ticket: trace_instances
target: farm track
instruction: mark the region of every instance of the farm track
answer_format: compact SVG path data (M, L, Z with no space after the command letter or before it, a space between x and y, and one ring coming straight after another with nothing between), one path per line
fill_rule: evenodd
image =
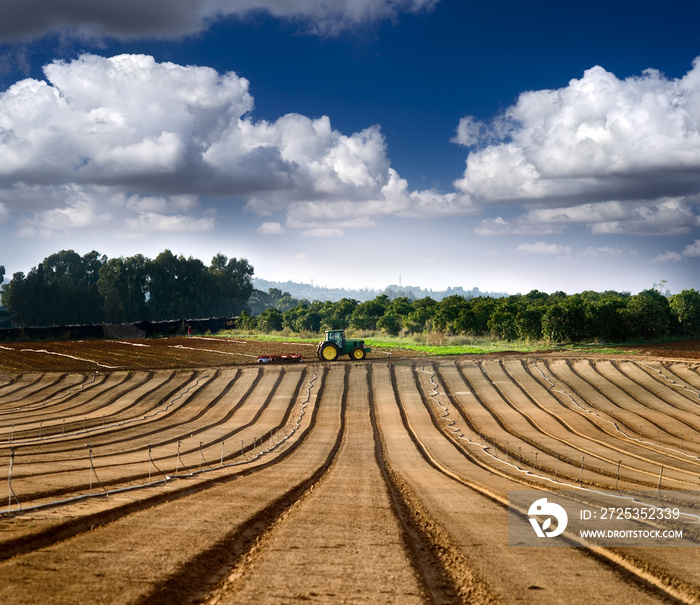
M696 364L681 362L504 357L391 363L347 363L120 372L26 373L0 379L0 472L8 472L0 528L0 600L4 603L189 603L226 604L250 600L271 604L300 600L403 603L507 603L700 602L700 553L697 548L515 548L508 545L508 490L577 488L594 499L594 489L635 488L697 491L700 486L700 380Z

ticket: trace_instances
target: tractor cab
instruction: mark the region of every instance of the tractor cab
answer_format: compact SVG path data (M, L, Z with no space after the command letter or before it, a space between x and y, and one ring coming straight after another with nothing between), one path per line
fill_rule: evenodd
M323 361L335 361L342 355L348 354L351 359L358 360L365 359L366 353L371 352L370 348L366 347L363 340L359 340L345 339L345 330L329 330L325 332L325 338L319 343L317 353L318 357Z
M334 343L342 350L344 346L345 340L345 334L343 330L330 330L325 332L325 341Z

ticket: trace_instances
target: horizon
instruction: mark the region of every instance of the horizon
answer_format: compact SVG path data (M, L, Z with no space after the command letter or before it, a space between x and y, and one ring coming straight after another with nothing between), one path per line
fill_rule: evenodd
M290 284L321 290L365 291L380 294L389 289L403 290L418 289L426 292L443 293L452 290L461 290L465 292L476 290L483 296L505 296L524 295L533 291L539 291L550 295L556 292L563 292L568 295L578 294L588 291L601 292L612 291L634 295L646 290L655 289L671 295L680 293L682 290L699 288L684 288L673 290L667 280L662 279L638 290L608 288L600 289L585 289L569 291L558 288L547 290L536 288L518 291L493 290L485 289L478 285L460 284L451 283L443 286L433 287L416 284L403 284L403 279L400 275L399 283L391 282L383 286L356 286L347 284L330 286L324 283L316 283L314 279L306 282L291 279L275 280L260 276L253 272L252 281L262 281L275 285L269 287L280 287ZM0 282L0 286L11 281L13 275L8 271ZM25 275L45 259L41 259L37 264L29 268L18 271ZM74 251L82 256L91 250L84 253ZM206 259L199 259L206 265Z

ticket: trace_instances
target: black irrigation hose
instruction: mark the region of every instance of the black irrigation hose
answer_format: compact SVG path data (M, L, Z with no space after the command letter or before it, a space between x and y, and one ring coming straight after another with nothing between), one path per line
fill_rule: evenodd
M8 513L6 516L11 517L18 515L22 509L21 503L17 497L12 487L12 471L14 460L15 448L11 448L10 461L8 480L8 488L9 492L8 501L8 512L12 507L12 503L13 497L16 502L18 506L17 511Z
M71 503L98 496L108 496L112 494L125 492L150 487L161 486L172 480L192 477L205 472L211 472L217 469L233 467L249 463L280 446L295 434L301 427L301 422L306 412L305 408L310 401L314 383L318 378L316 372L309 382L306 400L301 402L299 416L294 420L290 432L275 444L266 449L254 454L252 458L248 459L244 456L245 462L237 462L229 464L223 464L213 469L207 462L208 468L191 471L184 475L180 474L166 475L154 464L157 470L163 475L165 479L127 487L109 490L105 489L94 471L91 453L92 446L88 446L90 450L91 481L93 473L105 493L95 494L84 494L61 500L33 506L22 509L18 499L14 497L20 507L16 512L0 511L0 519L18 515L20 511L38 510ZM163 408L168 409L173 402L185 393L182 393ZM178 459L181 463L179 456L179 441L178 444ZM149 446L149 460L152 461ZM14 457L14 448L12 448L12 457ZM12 465L10 465L10 481L11 479L11 471Z

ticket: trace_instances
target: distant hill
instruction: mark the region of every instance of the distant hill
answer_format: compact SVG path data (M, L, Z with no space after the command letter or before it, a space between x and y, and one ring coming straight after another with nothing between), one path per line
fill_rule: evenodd
M371 300L382 294L386 294L391 299L404 296L410 299L419 299L430 297L437 301L449 296L460 295L467 299L482 296L487 296L495 298L509 296L505 292L483 292L475 287L469 290L465 290L461 287L450 287L442 291L436 291L415 286L406 286L390 285L383 290L366 288L362 289L328 288L288 281L284 282L275 282L253 277L253 284L256 289L266 292L271 288L275 288L287 292L295 299L305 299L311 301L328 301L335 302L343 298L348 298L363 301Z

